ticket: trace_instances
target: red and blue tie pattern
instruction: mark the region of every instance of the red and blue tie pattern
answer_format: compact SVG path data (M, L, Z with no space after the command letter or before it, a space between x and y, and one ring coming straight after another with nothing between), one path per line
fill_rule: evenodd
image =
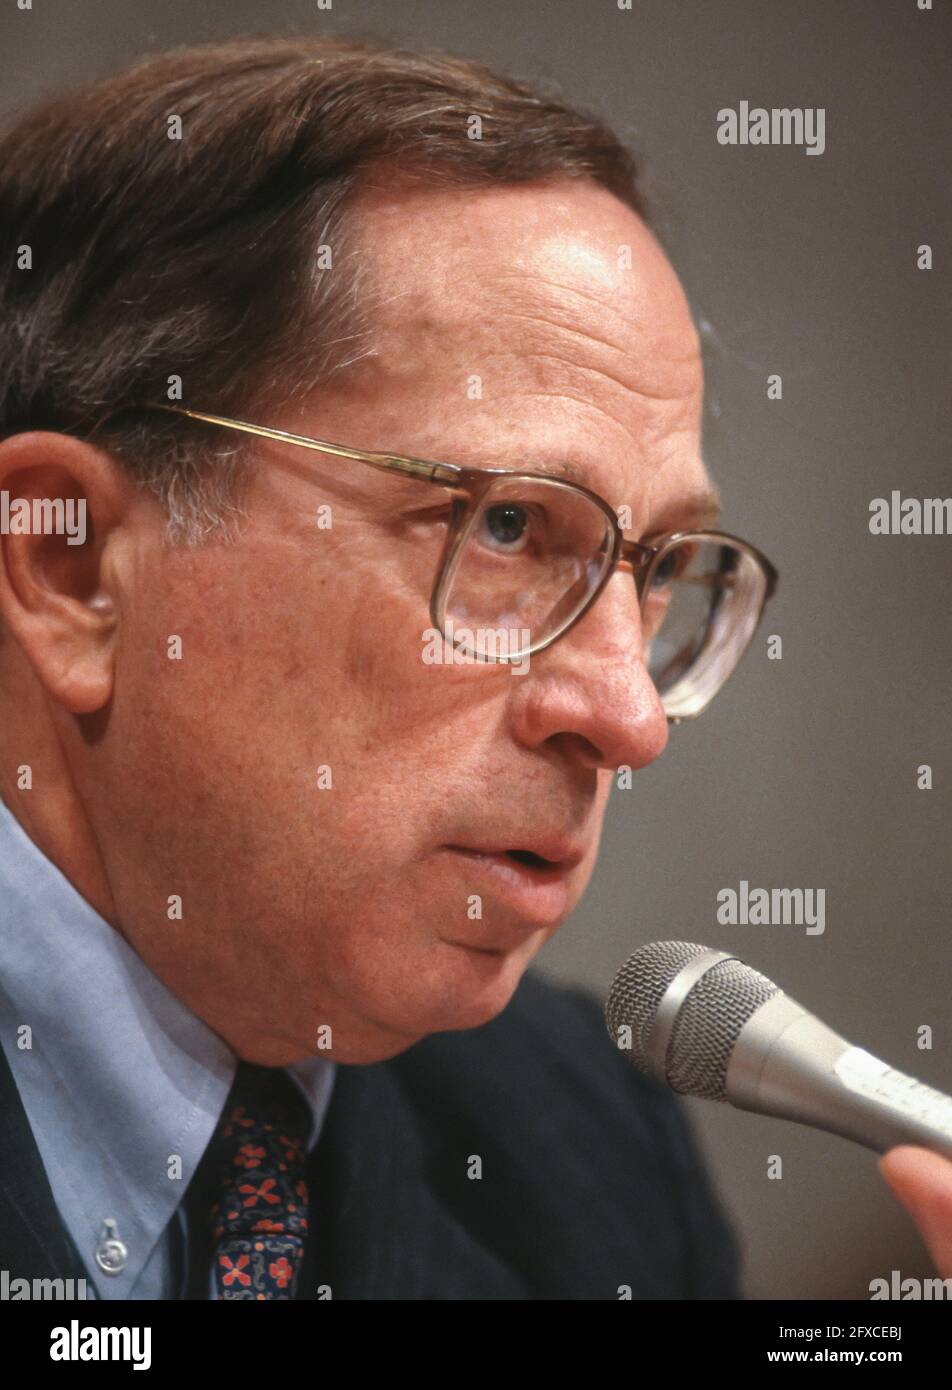
M294 1296L296 1280L303 1260L308 1226L308 1192L305 1171L305 1140L310 1114L303 1098L284 1070L240 1062L237 1077L207 1156L215 1172L211 1215L214 1282L219 1300L291 1300Z

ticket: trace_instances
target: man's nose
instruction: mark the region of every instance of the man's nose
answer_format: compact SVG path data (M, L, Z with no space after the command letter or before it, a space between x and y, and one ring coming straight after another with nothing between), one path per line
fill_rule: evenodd
M548 742L570 751L582 763L596 768L644 767L660 755L667 743L668 724L659 696L645 664L639 606L631 574L617 571L585 617L549 648L531 656L527 674L514 678L515 687L510 708L516 737L527 747L537 748Z

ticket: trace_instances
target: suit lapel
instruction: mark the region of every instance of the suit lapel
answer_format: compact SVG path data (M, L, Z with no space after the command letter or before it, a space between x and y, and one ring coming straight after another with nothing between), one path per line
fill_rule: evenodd
M365 1066L338 1066L324 1129L311 1160L309 1176L312 1239L296 1297L312 1301L325 1286L334 1300L526 1298L526 1290L514 1274L496 1259L437 1197L431 1169L440 1157L427 1149L416 1115L386 1062Z
M297 1295L300 1300L314 1301L325 1286L334 1299L386 1300L523 1299L528 1293L521 1281L467 1230L438 1196L434 1168L442 1156L425 1141L417 1116L386 1062L365 1066L338 1066L324 1129L309 1164L312 1235ZM49 1182L7 1060L0 1048L0 1266L13 1277L80 1279L87 1274L55 1206Z
M82 1278L86 1272L72 1244L57 1210L47 1176L7 1059L0 1048L0 1266L8 1271L10 1278Z

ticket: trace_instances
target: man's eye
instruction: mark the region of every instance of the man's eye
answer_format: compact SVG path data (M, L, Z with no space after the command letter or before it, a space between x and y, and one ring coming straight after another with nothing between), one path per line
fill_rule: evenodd
M676 572L676 562L673 554L669 554L657 565L652 578L652 588L661 588L673 578Z
M681 577L685 573L696 551L696 546L685 544L680 544L666 554L658 564L652 577L651 589L660 589Z
M673 551L664 556L657 566L652 577L651 588L662 588L676 578L683 568L677 552Z
M480 533L481 539L495 549L511 553L520 553L528 542L529 528L529 514L526 508L516 503L500 503L487 507L480 522Z

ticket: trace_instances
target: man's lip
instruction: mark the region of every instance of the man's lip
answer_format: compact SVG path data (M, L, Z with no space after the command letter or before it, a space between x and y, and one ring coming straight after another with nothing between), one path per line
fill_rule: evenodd
M455 938L446 938L450 944L470 946L487 952L507 952L522 946L529 935L540 929L551 930L568 914L572 899L569 860L534 867L509 857L504 852L474 849L457 845L443 845L440 852L463 869L467 894L472 892L472 884L478 884L480 893L488 890L494 906L484 923L481 917ZM501 906L507 915L500 921L495 910Z
M504 845L481 846L458 844L448 844L446 848L462 854L485 857L509 858L531 873L541 878L570 872L581 862L585 854L584 848L565 840L547 840L531 839L527 837L525 841ZM543 862L538 864L521 856L527 854L533 855Z

